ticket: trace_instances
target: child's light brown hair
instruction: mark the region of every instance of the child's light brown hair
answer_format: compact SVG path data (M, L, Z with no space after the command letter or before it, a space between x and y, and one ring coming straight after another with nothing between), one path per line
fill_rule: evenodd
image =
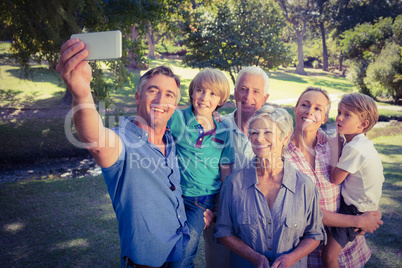
M217 110L225 104L228 99L230 95L230 87L229 82L227 78L223 72L219 70L211 68L205 68L196 75L190 84L189 89L190 102L193 103L192 95L195 89L203 88L207 88L211 90L220 97L220 101L216 109Z
M376 105L373 99L365 94L357 93L353 93L344 95L338 105L346 105L348 109L357 114L362 121L366 120L369 122L367 127L362 132L367 133L377 122L379 118L378 110Z

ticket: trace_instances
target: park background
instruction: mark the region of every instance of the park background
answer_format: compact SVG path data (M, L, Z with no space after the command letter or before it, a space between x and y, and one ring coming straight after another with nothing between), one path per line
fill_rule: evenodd
M139 78L147 69L161 65L171 66L182 82L182 98L178 107L187 108L189 99L187 92L191 79L204 67L220 68L226 73L233 91L233 79L240 68L249 65L258 65L266 70L270 78L270 96L267 103L285 108L292 114L297 97L307 86L318 86L328 91L332 101L330 118L324 128L333 133L337 102L343 94L358 91L371 95L376 98L380 114L380 122L368 135L375 145L383 160L385 179L381 203L384 225L373 234L365 234L373 254L366 267L401 267L401 221L402 106L398 105L401 92L402 54L402 8L399 1L303 1L268 1L264 2L254 1L127 1L135 6L111 6L110 1L72 1L68 4L62 1L15 1L9 6L0 5L3 28L0 35L0 70L0 237L0 263L2 267L30 266L39 267L118 267L120 250L117 223L103 179L88 152L75 146L68 140L66 132L71 122L66 116L71 108L68 92L54 68L58 58L58 49L72 32L121 29L123 33L125 53L121 61L106 61L91 63L94 70L93 92L106 125L113 128L121 115L136 115L135 86ZM225 114L232 112L235 106L232 98L219 112ZM204 267L202 240L195 267ZM264 10L272 15L269 21L264 20Z

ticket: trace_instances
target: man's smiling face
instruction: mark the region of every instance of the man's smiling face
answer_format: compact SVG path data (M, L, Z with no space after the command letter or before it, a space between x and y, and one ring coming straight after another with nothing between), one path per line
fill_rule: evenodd
M269 94L264 92L265 86L265 81L261 76L257 75L244 74L241 78L235 91L234 96L236 101L237 109L242 113L248 114L252 115L265 103L268 98Z
M147 125L152 128L165 127L175 110L177 106L176 101L178 93L178 88L175 80L172 78L162 74L157 74L150 78L144 86L141 95L136 93L136 103L138 107L137 112L137 116L144 120Z

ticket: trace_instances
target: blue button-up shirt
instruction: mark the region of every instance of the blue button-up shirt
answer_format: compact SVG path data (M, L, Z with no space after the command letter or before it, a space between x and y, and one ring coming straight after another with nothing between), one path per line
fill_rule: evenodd
M188 229L186 223L186 217L180 185L180 175L177 164L176 151L172 136L169 131L165 131L164 140L166 144L166 156L157 147L148 141L148 133L130 121L135 118L126 118L120 121L120 126L114 130L119 136L123 144L123 148L118 160L110 167L102 169L103 174L118 222L121 245L121 257L129 257L134 263L160 267L165 261L176 261L181 259L182 250L188 240Z
M322 215L319 208L319 199L318 192L315 186L307 176L296 170L285 160L282 184L271 211L265 197L258 188L258 182L254 158L245 169L231 174L224 183L220 196L219 214L214 233L215 238L230 236L237 236L253 249L267 257L271 265L280 255L289 253L296 248L302 239L309 238L316 240L325 240L325 232L322 222ZM252 263L231 251L231 267L255 267ZM307 267L307 256L297 262L293 267Z

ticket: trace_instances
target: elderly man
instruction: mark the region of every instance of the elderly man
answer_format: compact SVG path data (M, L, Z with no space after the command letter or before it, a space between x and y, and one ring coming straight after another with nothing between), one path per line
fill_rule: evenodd
M183 249L189 238L184 207L180 185L180 175L177 164L175 147L173 139L166 125L177 105L180 98L180 79L168 68L163 66L152 69L142 76L139 82L135 98L138 108L136 117L121 119L120 126L113 130L104 127L101 119L95 107L90 88L91 69L85 59L88 54L82 42L77 39L67 41L62 47L60 53L60 61L57 68L73 96L74 115L73 119L79 138L91 153L102 170L117 218L121 245L121 255L120 266L125 267L156 267L167 266L169 262L180 260Z
M248 122L252 115L265 104L269 96L268 92L269 86L269 78L265 71L258 67L250 66L242 69L238 74L235 84L235 88L234 95L237 109L233 112L223 117L223 120L227 121L233 134L235 153L235 162L233 166L233 171L243 169L254 156L251 144L248 138ZM207 268L222 268L229 267L229 250L225 247L212 241L214 224L204 230L203 236L205 243L205 255Z

